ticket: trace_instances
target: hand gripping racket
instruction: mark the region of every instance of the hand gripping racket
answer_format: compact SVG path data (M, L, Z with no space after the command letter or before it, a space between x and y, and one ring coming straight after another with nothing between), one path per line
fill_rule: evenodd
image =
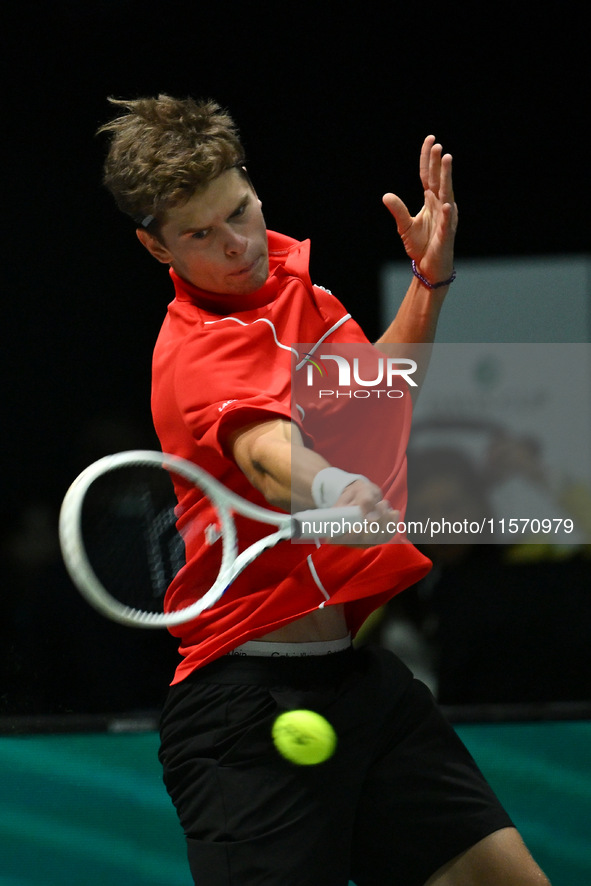
M316 539L328 535L338 535L339 520L343 531L351 531L347 521L360 520L361 513L357 507L315 509L289 514L268 510L243 499L196 465L181 458L157 452L136 450L109 455L91 464L74 481L65 495L59 518L60 543L65 565L75 586L95 609L116 622L139 627L164 627L189 621L216 603L232 583L261 553L290 538ZM236 515L275 527L275 531L255 540L239 553ZM177 581L190 567L189 581Z

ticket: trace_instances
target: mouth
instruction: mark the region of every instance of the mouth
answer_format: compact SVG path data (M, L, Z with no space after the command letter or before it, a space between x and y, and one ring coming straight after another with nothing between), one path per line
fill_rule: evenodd
M237 270L232 272L230 276L235 277L244 277L249 275L255 269L259 262L262 256L260 256L249 264L242 267Z

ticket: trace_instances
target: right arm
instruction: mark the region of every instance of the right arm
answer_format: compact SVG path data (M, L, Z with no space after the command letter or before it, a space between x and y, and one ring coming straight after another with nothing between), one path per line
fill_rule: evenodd
M261 492L269 503L286 511L316 507L312 489L314 479L319 472L332 466L324 457L305 446L299 428L292 422L282 419L276 419L246 426L233 433L229 442L234 459L253 486ZM358 506L366 518L379 521L383 527L388 520L395 520L397 515L382 498L380 488L367 479L357 479L351 474L352 482L346 485L334 504ZM370 544L372 540L360 537L357 541ZM384 536L380 535L373 543L384 541Z

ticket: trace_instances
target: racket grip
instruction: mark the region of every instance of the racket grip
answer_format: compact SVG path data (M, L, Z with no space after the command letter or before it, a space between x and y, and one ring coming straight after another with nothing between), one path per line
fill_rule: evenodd
M361 509L356 506L344 506L342 507L334 507L304 510L292 515L292 536L298 538L317 538L329 536L334 537L355 531L354 524L364 519Z

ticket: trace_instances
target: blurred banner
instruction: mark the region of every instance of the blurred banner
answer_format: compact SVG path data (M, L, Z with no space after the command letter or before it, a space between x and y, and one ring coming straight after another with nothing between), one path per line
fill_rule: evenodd
M439 319L437 342L587 342L591 340L591 255L568 255L479 259L457 258L457 277L450 289ZM381 326L385 329L393 318L412 278L408 261L385 264L381 274Z
M414 411L408 454L409 476L409 517L419 521L440 520L441 540L497 543L532 542L582 544L591 542L591 345L585 344L440 344L433 347L428 372ZM430 541L438 542L437 532L429 532ZM461 522L463 530L457 538Z

